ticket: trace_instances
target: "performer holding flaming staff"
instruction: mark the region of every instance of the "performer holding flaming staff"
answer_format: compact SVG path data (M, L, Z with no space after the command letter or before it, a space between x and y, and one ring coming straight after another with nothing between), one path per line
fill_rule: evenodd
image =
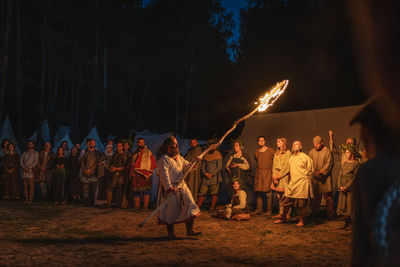
M207 153L221 145L223 141L237 126L241 122L247 119L253 115L258 111L264 111L274 103L285 90L289 82L288 79L278 83L268 92L264 96L260 98L260 103L256 103L257 107L248 114L235 121L232 126L221 138L216 144L209 147L199 155L196 161L190 163L179 155L179 149L177 141L173 136L166 139L157 154L159 161L158 161L160 180L160 186L157 209L150 214L144 221L139 224L139 227L143 227L150 219L153 216L158 213L159 223L167 225L168 235L173 238L175 237L173 230L173 225L180 222L186 222L188 235L197 235L198 233L193 231L194 218L201 213L193 198L188 187L184 182L184 180L190 172L198 163Z
M174 224L185 222L188 237L201 234L202 233L193 231L194 219L200 214L200 210L196 204L190 191L186 184L182 180L184 173L189 167L191 163L185 160L179 153L179 148L178 143L175 137L171 136L165 140L158 152L158 167L160 179L160 186L158 196L158 205L164 201L170 193L177 197L169 199L168 203L159 209L158 216L159 224L166 224L169 238L176 238L174 231Z

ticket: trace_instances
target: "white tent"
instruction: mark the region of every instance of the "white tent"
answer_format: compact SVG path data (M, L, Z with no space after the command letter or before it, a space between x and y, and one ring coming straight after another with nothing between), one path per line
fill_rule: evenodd
M12 128L10 121L9 116L6 116L5 121L4 119L3 123L0 128L0 142L1 142L6 139L8 139L14 143L15 144L17 144L17 145L16 149L19 154L21 154L21 152L18 146L17 141Z
M57 144L62 141L61 139L66 135L70 136L70 127L68 126L59 126L54 136L54 141L53 139L54 144Z
M55 142L52 150L55 152L56 152L58 147L60 146L63 141L66 141L68 144L68 148L71 149L74 145L71 140L68 134L66 132L65 135L61 138L60 139L56 144Z
M86 141L89 137L90 138L96 141L96 147L100 152L104 152L105 148L103 143L100 138L98 132L96 125L84 139L82 143L81 144L81 149L87 150Z
M257 137L263 135L266 137L267 145L275 149L276 145L276 139L279 137L286 137L289 149L295 140L301 140L303 147L303 152L308 154L314 145L312 141L314 136L319 135L323 138L326 145L329 145L329 136L328 131L331 130L334 132L334 138L337 146L345 142L347 137L351 136L358 139L359 135L359 125L350 126L349 123L352 118L362 106L349 106L343 107L290 112L266 114L258 114L250 118L246 121L240 137L245 146L245 150L249 155L253 155L257 148ZM337 175L340 169L340 157L335 155L333 173L333 188L336 188L337 179ZM250 203L252 196L249 196ZM255 161L252 165L255 166Z

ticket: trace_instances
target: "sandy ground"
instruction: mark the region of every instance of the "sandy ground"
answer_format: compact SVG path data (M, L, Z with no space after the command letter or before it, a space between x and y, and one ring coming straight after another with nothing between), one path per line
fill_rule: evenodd
M186 237L184 223L176 227L177 240L167 240L165 226L158 225L155 217L143 228L136 227L151 211L144 212L115 209L107 209L79 206L57 206L47 203L35 203L27 207L21 203L8 203L0 202L0 265L58 265L131 265L147 266L151 265L184 266L190 265L213 266L223 265L236 266L248 265L267 266L350 266L350 256L351 230L340 229L344 221L328 221L322 220L311 222L306 226L301 228L295 226L296 221L279 225L273 224L273 220L262 215L252 217L250 221L243 222L227 221L211 218L209 213L205 211L195 222L195 230L204 233L194 238Z

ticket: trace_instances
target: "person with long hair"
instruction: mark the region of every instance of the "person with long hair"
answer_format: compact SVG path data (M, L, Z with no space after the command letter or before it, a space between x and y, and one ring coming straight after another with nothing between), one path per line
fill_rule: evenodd
M158 169L160 180L158 198L158 205L164 202L170 194L173 194L175 199L169 202L159 210L158 217L159 224L164 224L167 228L168 236L171 238L176 238L174 231L174 225L180 223L185 222L186 226L186 232L188 236L192 236L202 234L199 232L194 232L193 227L195 218L200 215L200 210L196 204L190 191L186 184L182 179L186 169L190 166L190 162L186 161L179 153L179 148L178 143L175 137L171 136L166 139L163 143L157 154L158 162Z
M107 144L104 153L100 156L98 168L98 177L99 181L98 186L98 195L96 200L95 205L102 205L107 203L107 185L109 181L111 173L110 170L110 166L111 160L114 154L113 148L113 144Z
M241 190L241 186L240 184L241 180L237 178L233 178L232 187L233 194L230 203L226 205L222 209L218 209L212 216L218 218L222 218L228 220L246 221L250 219L250 215L247 206L247 195L245 191Z
M0 153L0 173L3 173L2 159L3 157L7 152L7 147L10 141L9 139L5 139L1 142ZM4 180L2 176L0 176L0 197L2 198L4 196L3 194L5 190L4 187Z
M337 215L342 215L344 220L345 220L345 224L343 228L347 228L354 219L351 217L354 217L353 187L353 183L359 168L360 164L356 159L359 154L356 148L353 144L347 144L344 153L346 160L342 165L338 177L338 185L339 197L337 209Z
M76 203L81 201L82 187L82 186L79 175L80 167L81 167L79 159L79 151L78 149L75 145L71 150L71 151L70 155L68 159L69 179L69 189L70 197L72 197L72 201Z
M52 201L56 204L60 203L65 206L67 199L69 191L67 187L69 184L67 180L68 176L67 163L68 163L67 159L64 155L64 149L60 146L57 150L56 157L53 162L52 179Z
M44 149L39 153L39 160L38 171L39 169L38 178L38 182L41 190L42 196L45 200L47 198L47 194L51 189L50 173L52 165L52 161L54 160L55 156L54 152L51 151L51 143L47 141L44 145Z
M7 146L7 150L6 154L2 157L3 175L3 184L4 192L3 199L8 200L19 200L20 196L19 176L18 171L19 157L15 150L15 145L10 142Z
M271 186L272 190L275 191L279 202L281 201L286 190L288 186L289 180L289 160L292 155L289 149L287 149L287 139L283 137L279 137L277 140L277 149L273 159L272 178L273 182ZM283 214L283 207L280 206L279 213L273 218L282 218ZM290 216L290 210L287 214L287 220Z

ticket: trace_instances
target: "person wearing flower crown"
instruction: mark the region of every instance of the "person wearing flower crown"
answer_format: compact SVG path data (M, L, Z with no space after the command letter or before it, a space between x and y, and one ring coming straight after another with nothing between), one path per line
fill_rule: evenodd
M234 177L239 178L243 183L242 190L246 190L245 186L249 184L248 178L248 174L251 168L251 162L249 157L243 152L244 144L238 139L232 141L233 147L233 154L228 154L227 158L228 158L227 162L225 166L229 177L231 182ZM232 194L232 190L230 188L228 199L230 199Z
M238 220L236 221L248 220L250 219L250 215L248 210L246 206L247 204L247 195L245 191L241 189L241 179L234 177L232 180L232 185L233 193L230 204L227 205L221 209L217 210L215 215L213 217L226 219L227 220Z

